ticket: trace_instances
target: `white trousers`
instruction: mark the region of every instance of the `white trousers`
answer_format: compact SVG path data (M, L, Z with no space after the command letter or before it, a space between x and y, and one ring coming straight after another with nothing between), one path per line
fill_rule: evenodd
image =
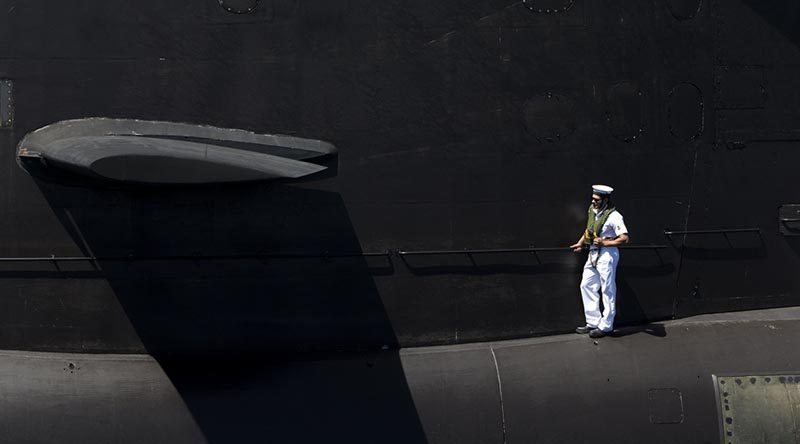
M602 247L600 251L594 250L589 252L589 256L583 270L582 280L580 286L585 315L586 324L591 327L595 327L605 332L612 331L616 312L616 285L615 281L616 271L619 260L619 252L617 247ZM600 291L602 295L604 309L601 316L599 307Z

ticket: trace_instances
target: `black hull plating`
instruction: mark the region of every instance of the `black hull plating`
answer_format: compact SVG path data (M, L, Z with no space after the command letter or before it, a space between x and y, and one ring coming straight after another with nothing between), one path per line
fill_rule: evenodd
M719 442L721 398L715 390L714 375L736 375L746 387L755 387L746 375L758 375L759 385L764 379L789 380L775 398L763 399L768 392L760 392L761 403L773 402L772 409L759 412L726 411L725 416L734 418L732 430L740 442L792 442L798 432L790 426L797 409L786 408L796 397L799 360L797 353L798 310L791 308L709 320L682 320L622 330L622 337L602 339L596 344L585 336L569 335L516 341L308 358L302 361L283 362L268 355L250 357L251 361L205 360L172 362L137 356L0 352L1 405L8 442L237 443L346 441L364 443L502 443L506 442L693 443ZM654 397L658 393L672 395L673 400Z
M791 305L800 303L800 238L780 233L777 207L800 201L796 183L799 99L794 93L800 57L789 11L778 19L761 7L737 1L692 7L635 2L564 2L566 12L537 12L530 2L328 2L262 1L252 14L231 14L212 0L195 6L147 2L101 2L83 9L48 2L0 3L10 13L0 18L0 78L14 80L14 127L0 130L0 257L12 258L59 256L94 257L92 262L0 262L0 349L174 354L240 353L257 351L352 350L490 340L565 332L582 321L577 285L583 257L565 251L399 256L396 251L554 247L570 245L580 233L591 182L606 182L618 188L616 201L637 245L655 247L623 250L619 276L619 323L628 324L705 312ZM156 188L124 187L67 178L34 178L15 164L15 146L26 133L57 120L97 116L186 122L329 140L340 149L332 173L295 182ZM759 228L759 232L664 236L664 229L685 230ZM359 256L391 250L388 256Z

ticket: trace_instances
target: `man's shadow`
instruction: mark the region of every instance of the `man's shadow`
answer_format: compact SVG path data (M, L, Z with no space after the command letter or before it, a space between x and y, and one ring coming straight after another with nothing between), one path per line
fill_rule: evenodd
M666 332L662 324L651 322L658 319L669 319L673 317L673 301L668 292L658 291L661 286L671 284L675 269L671 261L663 259L662 255L642 253L647 256L638 257L635 265L620 265L616 278L617 288L617 312L615 320L616 329L609 335L617 338L639 333L644 333L658 337L666 337ZM657 300L651 296L645 297L639 294L643 292L664 295ZM646 302L646 311L640 301L644 298Z
M647 323L649 324L632 325L615 328L613 332L608 336L615 337L623 337L640 333L644 333L653 336L662 338L667 336L667 334L663 324L657 323Z

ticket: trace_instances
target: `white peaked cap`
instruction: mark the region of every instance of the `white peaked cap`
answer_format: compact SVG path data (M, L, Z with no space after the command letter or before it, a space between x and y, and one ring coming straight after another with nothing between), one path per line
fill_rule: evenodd
M615 190L611 187L606 185L595 184L597 185L592 185L592 191L600 195L609 195Z

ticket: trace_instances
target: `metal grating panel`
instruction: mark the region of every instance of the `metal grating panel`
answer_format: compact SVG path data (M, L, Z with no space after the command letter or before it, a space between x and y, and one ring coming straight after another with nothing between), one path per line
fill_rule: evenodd
M726 444L795 443L800 443L800 429L795 426L800 420L800 375L742 375L738 376L715 376L715 388L718 394L722 442Z
M0 128L12 128L14 121L13 83L13 81L6 79L0 79Z

